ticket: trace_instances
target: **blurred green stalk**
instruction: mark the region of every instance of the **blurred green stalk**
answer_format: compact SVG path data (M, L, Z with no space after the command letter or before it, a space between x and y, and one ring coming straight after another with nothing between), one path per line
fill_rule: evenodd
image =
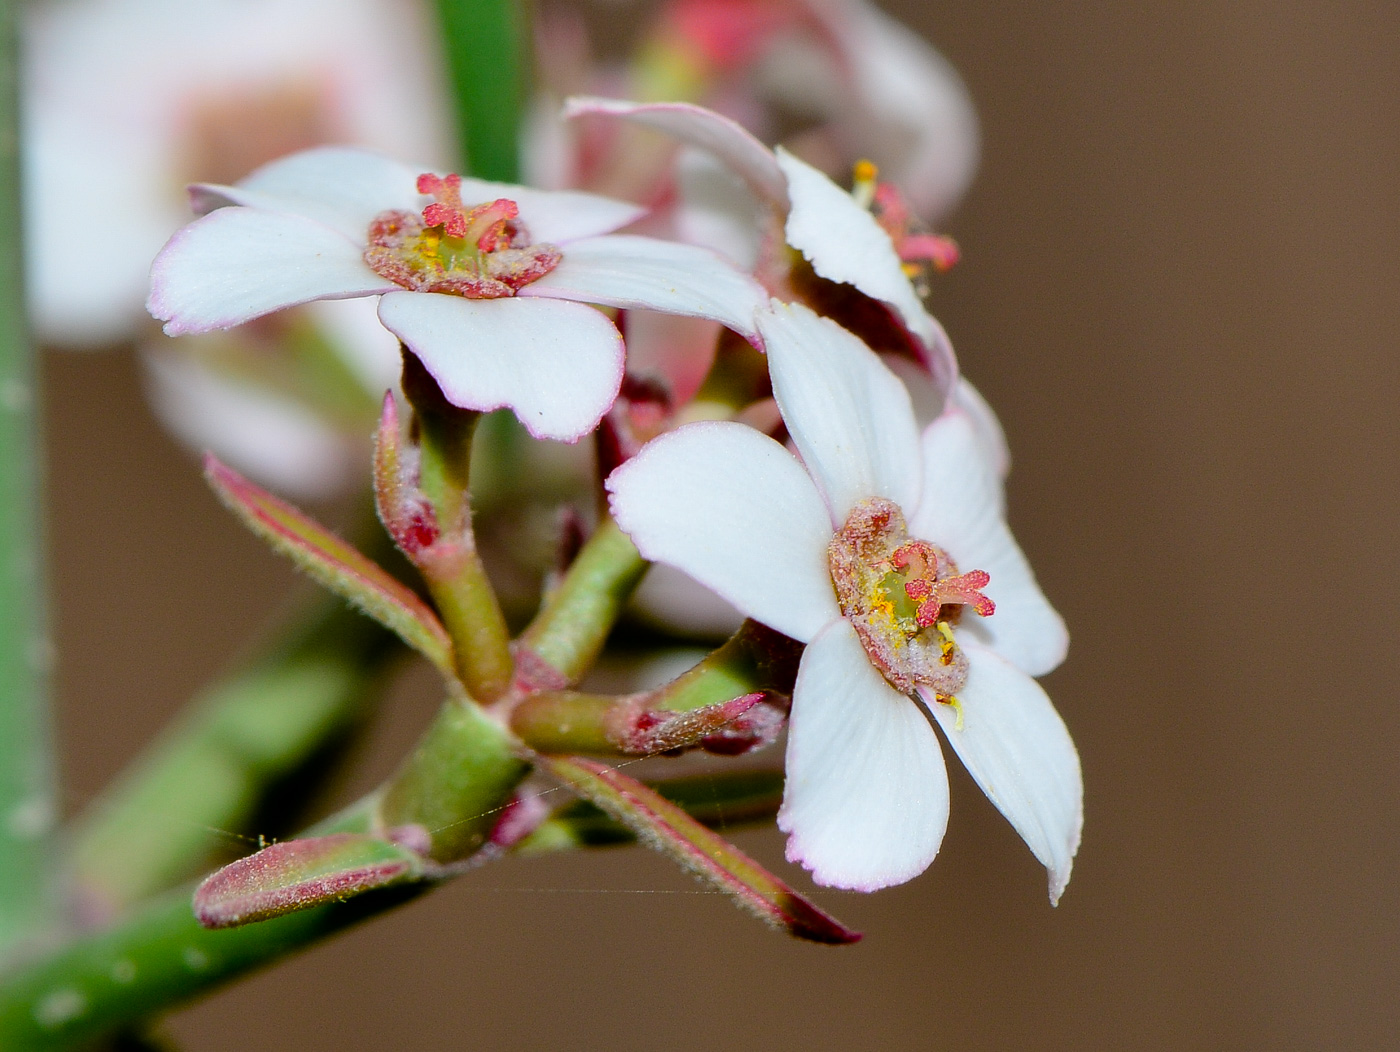
M446 62L450 78L460 146L465 155L467 170L478 178L513 183L519 181L519 135L526 90L528 12L524 0L436 0Z
M55 767L48 705L50 652L41 521L37 370L25 313L18 117L17 0L0 0L0 952L48 924L53 908L52 882L48 878L52 829L56 808Z
M325 596L298 610L291 626L261 657L200 693L182 716L155 741L75 824L68 836L69 889L87 923L113 917L220 860L220 855L249 853L250 842L227 842L221 835L282 834L304 801L302 794L315 786L321 760L329 760L360 725L378 697L391 662L404 651L395 636L336 597ZM269 813L276 796L296 801L279 815Z

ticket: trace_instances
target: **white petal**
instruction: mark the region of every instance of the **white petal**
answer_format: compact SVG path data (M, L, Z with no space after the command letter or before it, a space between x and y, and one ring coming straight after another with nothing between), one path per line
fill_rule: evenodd
M206 211L228 204L240 204L302 215L330 225L357 240L363 240L371 220L382 211L394 209L418 213L429 199L416 191L417 176L432 169L425 166L409 166L367 151L344 147L321 147L294 154L266 165L234 186L199 184L190 189L196 211ZM467 207L505 197L516 201L533 240L558 243L611 231L641 218L646 208L584 192L535 190L523 186L463 178L460 196Z
M220 209L186 226L169 240L152 265L148 311L166 324L165 332L172 336L230 327L279 309L313 300L377 294L399 288L363 263L363 248L325 225L295 215L236 207Z
M865 344L842 327L801 305L787 305L775 300L770 308L760 312L757 320L766 345L774 394L790 433L806 465L825 496L835 525L843 523L857 502L877 495L895 501L908 513L917 505L921 483L919 438L907 389Z
M719 321L752 341L757 339L753 313L768 300L763 288L716 253L700 247L638 236L612 235L575 241L564 247L562 260L550 273L520 290L520 296L560 298L625 308L641 308Z
M610 321L597 310L570 303L512 298L476 300L447 295L398 292L380 299L379 319L421 359L453 405L485 411L509 405L532 436L573 442L592 430L615 399L622 378L624 353L621 337Z
M909 698L892 689L870 662L850 623L839 617L814 638L803 654L793 698L786 757L786 785L777 824L789 835L785 857L810 869L817 884L866 891L901 883L923 872L936 856L948 822L949 794L946 771L937 738L924 712Z
M957 633L969 661L969 678L958 694L962 715L962 729L957 729L958 713L952 706L929 699L929 707L959 757L992 802L1003 813L1048 871L1051 902L1056 903L1068 882L1082 827L1082 778L1077 752L1066 728L1047 695L1036 682L989 649Z
M1004 431L994 410L976 388L964 377L960 376L950 396L952 404L969 416L981 446L1000 477L1004 479L1009 472L1011 464L1009 448Z
M996 603L995 613L985 619L964 607L962 625L1029 675L1042 675L1062 663L1068 647L1068 634L1063 622L1039 588L1029 564L1003 519L1001 482L969 415L953 407L926 430L923 437L924 496L917 511L909 517L910 532L945 549L963 572L981 568L991 576L984 593Z
M953 67L922 38L870 4L837 2L812 5L830 28L830 39L847 65L854 88L838 119L841 129L863 148L859 152L876 160L905 193L917 213L932 221L948 213L966 190L978 165L979 139L976 114L967 90Z
M327 146L302 151L266 164L232 187L198 183L190 189L195 210L203 213L227 204L243 205L304 216L335 228L348 237L363 244L371 220L382 211L396 209L417 212L423 199L416 191L416 175L429 169L412 167L368 151L346 147Z
M770 151L757 139L736 122L698 106L682 103L661 103L641 104L618 100L587 97L577 97L566 100L564 114L571 119L587 115L612 116L661 131L679 140L714 153L748 184L758 196L780 211L787 208L786 182Z
M869 212L821 172L779 147L775 156L787 179L792 204L785 228L788 243L802 252L819 275L835 282L846 283L894 308L910 331L916 335L934 360L952 352L939 325L925 310L903 270L892 241Z
M881 354L881 360L904 382L910 393L916 421L921 431L938 418L950 404L968 415L984 452L994 466L998 476L1004 479L1010 470L1010 454L1004 431L994 410L976 388L963 376L959 375L953 389L945 395L926 367L903 354Z
M832 534L825 508L813 483L795 458L770 438L737 423L708 422L688 425L648 443L637 456L614 471L607 481L613 516L646 558L666 563L697 579L751 617L804 643L839 613L825 553Z
M646 214L647 208L635 204L585 192L541 190L515 185L464 178L461 190L463 202L468 206L507 197L519 204L521 217L533 241L565 245L578 239L606 234L634 222Z

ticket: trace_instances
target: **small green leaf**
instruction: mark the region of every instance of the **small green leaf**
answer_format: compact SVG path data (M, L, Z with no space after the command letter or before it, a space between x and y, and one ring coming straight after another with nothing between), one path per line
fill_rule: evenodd
M688 871L730 895L738 905L771 926L803 939L830 944L849 944L862 937L813 905L791 887L654 790L601 763L578 757L540 757L539 765L596 806L633 831L642 842L666 854Z
M314 579L399 635L405 642L425 656L449 679L455 678L452 643L434 612L413 592L356 549L295 508L264 491L211 456L206 456L206 477L221 499L251 530L279 552L286 555Z
M224 867L204 880L194 893L193 910L200 924L207 928L233 927L343 899L372 890L423 877L423 860L404 846L366 834L345 833L276 843Z

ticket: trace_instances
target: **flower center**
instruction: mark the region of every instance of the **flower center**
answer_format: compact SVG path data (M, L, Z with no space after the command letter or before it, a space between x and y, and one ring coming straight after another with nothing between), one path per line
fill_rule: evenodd
M991 580L984 570L961 573L945 551L926 541L909 537L903 512L894 502L875 497L857 505L828 546L829 567L843 614L856 630L871 660L895 689L908 694L920 685L932 688L940 701L951 702L967 678L967 659L957 645L952 630L967 604L983 617L994 613L995 603L981 591Z
M383 211L371 222L364 260L379 274L412 291L454 294L475 299L506 298L553 270L563 256L556 246L545 243L532 244L515 201L505 198L469 207L461 203L461 177L453 173L443 178L426 172L417 179L417 190L434 198L418 215L400 210Z

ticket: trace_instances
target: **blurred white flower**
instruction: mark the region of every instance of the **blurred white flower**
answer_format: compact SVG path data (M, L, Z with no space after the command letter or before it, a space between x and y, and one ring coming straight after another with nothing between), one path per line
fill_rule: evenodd
M36 331L43 341L64 346L97 346L125 340L140 331L150 261L170 234L187 220L186 184L197 181L229 182L283 153L326 142L359 144L444 165L452 156L434 46L416 0L46 0L25 5L25 163L29 286Z

